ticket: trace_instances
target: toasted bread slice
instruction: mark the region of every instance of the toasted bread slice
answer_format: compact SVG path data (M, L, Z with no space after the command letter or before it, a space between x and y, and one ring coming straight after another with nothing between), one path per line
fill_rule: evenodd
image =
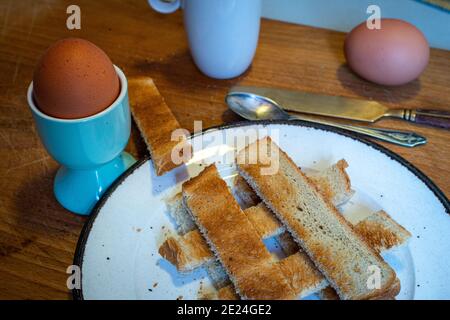
M295 297L295 293L285 277L279 265L273 261L270 254L264 245L258 233L241 209L225 183L220 177L215 166L211 165L203 170L199 175L183 184L183 200L186 207L194 219L202 234L227 272L238 294L245 299L291 299Z
M237 175L234 181L232 189L232 193L235 197L242 209L246 209L255 206L261 201L244 179L239 175Z
M182 236L169 236L159 249L159 253L177 267L178 271L184 273L192 271L195 268L205 266L211 263L215 260L214 254L210 251L205 241L198 230L196 228ZM410 233L391 218L388 214L383 211L378 211L368 216L353 227L357 234L361 236L373 249L380 253L401 245L407 242L410 237ZM256 206L249 208L243 211L263 239L275 236L285 255L289 256L299 251L299 247L292 237L264 204L261 203ZM223 273L212 266L207 269L214 273L219 273L219 279L223 278ZM213 274L212 278L217 278ZM223 283L222 279L218 282Z
M189 214L184 207L182 200L182 196L181 191L171 198L166 201L169 216L174 220L176 226L176 230L179 235L183 235L189 232L197 229L196 225Z
M221 264L216 262L213 254L208 248L206 243L198 230L194 230L181 237L169 237L160 249L160 254L174 264L180 272L188 272L197 267L206 266L209 274L215 287L219 289L229 285L229 280ZM358 225L366 225L366 221L375 221L378 223L372 225L370 229L359 228L355 230L364 240L368 240L369 244L374 245L376 250L385 251L402 244L406 242L410 236L409 232L399 225L388 215L382 211L374 213L358 223ZM273 228L277 230L281 228L279 223L274 223L273 213L268 219L269 223L261 223L255 222L270 214L267 208L263 204L258 205L244 210L244 212L256 228L261 236L276 233L269 229ZM302 279L303 283L297 285L298 298L304 297L319 290L323 284L323 280L313 276L306 276L304 272ZM278 242L281 246L286 256L290 256L298 252L299 248L288 232L284 231L277 238ZM327 287L321 297L327 297L326 292L331 292L337 295L331 287ZM316 284L309 287L300 287L305 283ZM388 233L390 241L384 241ZM390 228L389 232L385 231L386 225ZM309 257L302 257L308 261ZM362 234L358 231L363 230ZM283 260L282 265L286 264ZM255 219L255 216L261 216ZM295 276L293 282L295 283Z
M386 291L385 294L377 297L377 300L395 300L395 298L398 294L400 291L400 282L398 278L397 278L389 290ZM322 300L340 300L338 295L334 289L332 287L328 286L318 292L318 297Z
M253 225L256 229L262 238L264 239L278 235L285 231L284 227L267 207L261 202L257 205L246 209L244 212Z
M295 241L292 237L290 233L287 231L283 231L280 235L276 236L276 239L281 248L283 252L286 256L289 256L297 252L302 250Z
M327 197L337 206L344 204L353 194L349 177L346 171L347 163L345 160L341 160L322 171L310 175L321 191ZM181 193L180 192L167 201L169 215L174 219L178 233L182 235L196 228L195 224L190 216L183 206ZM232 192L242 209L246 209L255 206L260 202L259 198L243 178L239 174L234 181L232 188ZM256 217L256 223L261 222L261 228L264 228L263 224L270 224L270 221L266 221L260 212L255 212L260 216ZM268 232L264 237L270 237L275 236L282 230L273 229L273 233Z
M161 247L159 251L161 255L175 265L180 272L190 272L194 267L206 266L209 274L215 287L220 289L230 285L230 282L226 273L221 264L216 262L214 254L210 251L205 241L198 230L194 230L181 237L169 237ZM409 238L409 232L399 225L388 215L382 211L373 213L357 224L364 225L368 221L377 221L378 223L368 230L362 233L355 229L358 234L365 240L369 240L369 244L375 246L376 250L383 252L407 242ZM327 281L324 282L324 278L313 274L318 270L316 268L302 272L291 273L292 280L290 281L296 286L294 290L298 294L297 298L303 298L310 294L319 292L319 296L323 299L333 300L339 298L335 290L329 286ZM278 242L281 246L285 254L288 258L282 260L280 263L287 272L298 269L295 264L308 266L312 265L311 260L304 253L300 253L301 250L288 232L285 231L277 237ZM397 239L394 241L380 241L372 242L371 239L385 239L385 236L378 236L385 234L385 224L391 228L390 239ZM394 298L398 294L400 283L396 282L390 293L385 296L379 298L388 299ZM248 212L257 212L262 209L265 213L267 209L260 205L243 211L248 215ZM227 297L219 295L219 299L228 299ZM320 290L326 283L326 289ZM229 290L234 290L231 285ZM293 259L299 260L294 263ZM297 257L297 253L302 255ZM196 236L192 236L195 232Z
M304 252L299 251L278 262L282 269L284 274L289 280L289 282L293 287L297 299L303 298L320 290L328 286L328 280L322 275L309 258Z
M382 296L390 289L396 280L395 272L372 248L357 235L335 207L318 189L283 151L267 137L258 141L239 152L237 158L238 170L252 188L265 203L277 216L287 228L295 239L336 291L341 299L370 299ZM369 271L372 266L378 267L381 277L381 285L379 289L374 289L367 285ZM262 169L267 168L266 164L278 161L278 170L269 174ZM249 163L250 154L254 150L259 150L256 164Z
M240 298L236 293L236 292L232 286L233 285L229 285L225 287L219 289L218 292L217 296L218 300L239 300Z
M328 286L328 282L323 276L315 267L309 258L302 252L298 252L282 260L277 262L293 289L296 295L296 298L302 298L314 293L318 292ZM232 284L218 290L218 299L223 300L235 300L239 298L238 296L232 294L234 291Z
M408 231L389 216L385 211L381 210L373 213L363 219L353 226L354 231L372 248L379 253L383 253L407 243L411 236L410 232ZM282 231L277 237L278 242L287 256L288 256L299 250L298 246L287 231Z
M381 253L402 245L406 244L409 239L411 234L394 220L384 211L378 211L368 216L357 224L354 228L355 232L376 251ZM287 232L284 232L277 237L278 242L287 256L290 256L298 251L302 251L295 242L291 235ZM338 300L339 297L334 289L326 283L326 287L318 292L321 283L316 281L316 290L312 289L310 293L319 293L319 297L324 300ZM385 300L390 300L394 299L400 291L400 282L397 278L388 291L383 295L376 297L376 299ZM356 228L357 225L364 226L370 225L370 228Z
M336 163L321 171L307 174L307 175L316 185L323 194L327 198L336 206L340 206L344 204L353 196L354 192L351 187L350 179L346 171L348 164L343 158ZM260 201L259 197L254 192L245 180L239 174L235 180L233 188L233 193L243 209L257 205Z
M322 171L316 174L311 174L307 176L316 184L320 191L320 192L336 206L344 205L353 195L355 191L351 189L351 185L349 177L345 169L348 167L348 163L344 159L340 159L337 163Z
M178 166L183 163L174 163L172 160L172 151L175 149L181 153L182 150L192 150L185 138L181 141L171 141L173 131L181 128L179 124L156 87L152 79L148 77L134 77L129 79L129 95L131 111L136 124L146 144L151 156L157 175L161 175L170 170Z
M232 284L224 268L220 262L214 257L213 261L207 264L206 267L207 272L210 278L213 285L216 289L220 289ZM211 254L213 255L212 251Z
M182 272L189 272L198 267L214 261L208 246L197 229L184 234L186 235L177 239L170 237L159 247L159 254L175 265L176 265L178 270Z
M354 229L375 251L380 252L402 245L412 236L408 231L395 221L384 211L378 211L355 225Z

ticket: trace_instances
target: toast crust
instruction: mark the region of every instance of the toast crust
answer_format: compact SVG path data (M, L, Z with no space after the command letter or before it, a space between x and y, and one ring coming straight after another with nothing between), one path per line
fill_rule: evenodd
M170 170L180 165L172 162L172 150L177 149L191 150L191 146L187 142L185 137L180 141L172 141L171 136L173 131L181 128L179 124L156 87L152 79L148 77L134 77L129 79L129 92L130 108L136 124L146 144L151 156L157 175L161 175Z
M249 150L259 150L253 145L249 145L238 154L237 162L240 173L265 203L277 216L312 260L316 266L327 278L342 299L369 299L384 295L386 291L390 289L396 279L395 272L382 259L377 252L368 246L352 229L350 225L330 202L284 152L267 137L256 142L267 145L261 148L270 152L266 156L270 157L275 155L279 157L280 167L274 175L265 175L261 174L262 163L269 163L265 160L255 164L246 164ZM366 270L365 265L375 265L379 267L382 273L382 285L380 289L368 289L364 282L359 284L361 277L356 276ZM355 251L362 260L354 260ZM326 220L317 221L314 217L319 216ZM327 242L322 239L333 239L333 242ZM338 249L341 247L349 248L347 250ZM355 275L348 274L351 269Z
M182 187L184 204L196 222L202 234L227 272L238 294L245 299L295 299L295 294L283 273L279 265L273 262L270 254L264 245L258 233L239 206L225 183L220 177L215 166L211 165L203 170L198 176L184 183Z
M253 225L255 227L262 238L267 238L281 234L285 230L283 225L276 218L262 202L257 205L244 210L244 212Z
M326 169L322 171L317 174L307 175L314 183L318 187L320 191L326 198L330 199L335 206L339 206L344 204L353 196L354 192L351 187L350 179L346 171L348 164L344 159L340 159L337 163Z
M345 169L348 163L343 159L317 173L309 175L317 185L321 191L325 196L330 198L334 205L339 206L345 203L354 193L351 188L350 179ZM182 203L182 197L181 192L166 201L168 207L170 216L175 220L177 227L177 232L182 235L196 228L195 224L190 216L185 209ZM258 205L261 201L245 180L239 175L237 175L231 189L234 196L243 210L253 207ZM257 213L258 217L255 217L257 223L261 219L261 224L267 224L266 228L272 225L269 221L265 220L262 214ZM281 229L272 229L273 233L268 229L265 237L277 236L281 231ZM274 220L272 213L270 219Z
M184 272L189 272L196 268L201 266L214 260L211 252L198 230L193 230L183 236L178 238L170 237L159 247L159 254L165 258L174 265L176 265L178 270Z
M406 242L412 235L403 227L395 221L384 211L378 211L355 225L354 230L376 251L380 253L388 248L396 247Z
M214 254L210 250L207 244L198 229L195 229L181 236L171 236L166 239L159 249L159 254L176 266L178 271L183 272L189 272L193 269L199 267L209 264L215 260ZM379 211L372 214L362 220L353 227L356 233L365 241L379 253L385 252L395 247L405 244L411 236L409 232L396 222L385 211ZM286 231L284 227L267 207L262 202L256 206L245 209L244 212L263 239L275 236L282 249L287 257L299 251L299 247L290 234Z

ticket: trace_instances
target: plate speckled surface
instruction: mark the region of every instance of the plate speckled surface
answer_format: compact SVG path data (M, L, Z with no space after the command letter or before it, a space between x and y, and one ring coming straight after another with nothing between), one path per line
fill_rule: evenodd
M351 136L340 131L300 122L261 122L257 124L242 123L209 130L192 138L194 149L194 158L189 165L178 168L161 177L156 177L150 160L146 159L136 164L114 184L97 205L82 231L75 255L74 263L82 267L82 288L73 291L75 299L195 299L207 296L214 290L205 270L201 269L189 275L179 274L175 268L158 254L158 247L167 235L176 234L173 222L167 214L166 200L181 190L181 183L201 171L206 164L216 162L223 178L228 182L235 174L234 164L226 162L235 149L222 138L248 134L254 129L262 136L269 135L275 139L283 150L301 167L308 170L321 170L343 158L349 163L348 172L356 194L340 211L351 220L357 220L371 212L383 209L413 234L409 244L389 252L383 256L396 271L403 287L397 299L450 299L450 260L448 256L450 249L450 204L441 191L422 173L399 156L376 144Z

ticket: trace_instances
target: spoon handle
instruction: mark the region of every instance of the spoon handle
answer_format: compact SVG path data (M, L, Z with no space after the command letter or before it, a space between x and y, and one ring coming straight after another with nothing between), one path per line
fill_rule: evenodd
M349 131L357 133L391 143L406 147L413 147L427 143L427 139L419 134L412 132L395 130L375 128L358 126L349 125L331 122L317 119L318 120L299 116L290 116L290 120L301 120L309 122L317 123L329 126L343 129Z

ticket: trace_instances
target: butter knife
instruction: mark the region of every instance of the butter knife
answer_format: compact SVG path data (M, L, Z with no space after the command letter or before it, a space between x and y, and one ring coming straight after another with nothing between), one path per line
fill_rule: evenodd
M369 122L374 122L384 117L389 117L403 119L414 123L427 125L446 129L450 129L450 112L438 110L414 109L390 109L384 105L375 101L355 99L337 96L331 96L290 90L271 88L266 88L247 86L236 86L231 88L230 93L237 92L245 92L267 97L278 102L283 109L302 113Z

